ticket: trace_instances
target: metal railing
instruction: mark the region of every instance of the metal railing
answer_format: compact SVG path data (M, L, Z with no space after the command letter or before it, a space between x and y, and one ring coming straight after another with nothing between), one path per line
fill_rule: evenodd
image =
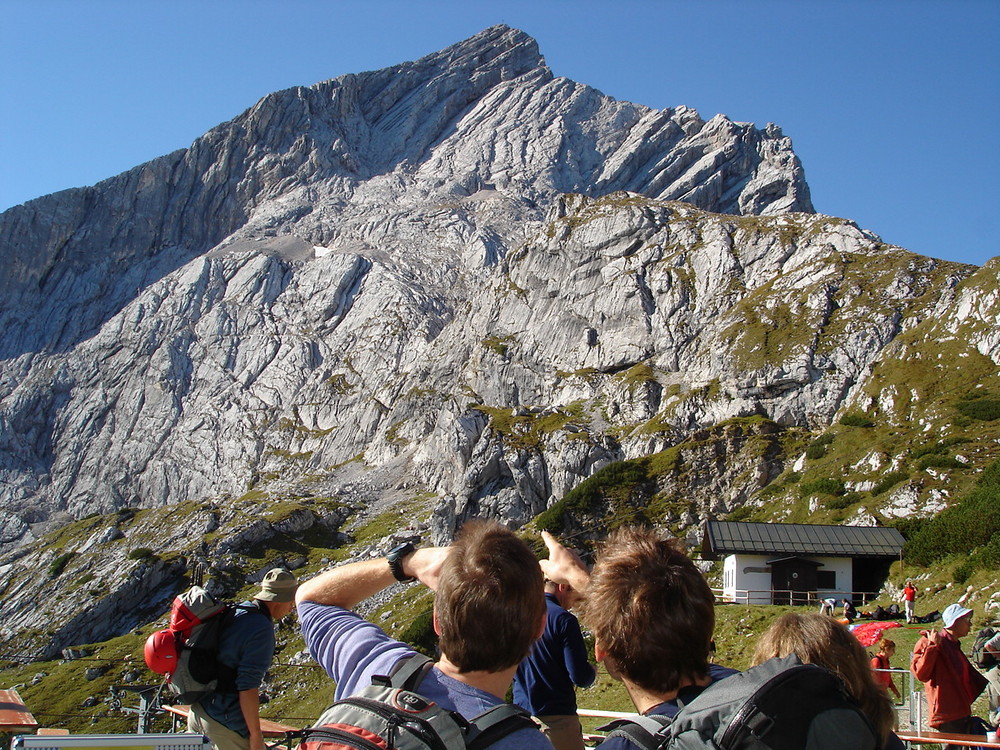
M906 675L905 685L907 690L902 690L903 684L897 685L901 696L901 704L894 703L899 728L905 728L916 729L921 727L923 722L923 691L919 689L922 685L908 669L891 668L889 669L876 669L875 672L887 673L891 676L900 675Z
M880 597L877 592L864 591L838 592L779 590L781 589L736 589L732 595L724 595L722 588L711 588L717 600L730 603L753 604L769 604L774 602L776 598L780 600L786 599L789 604L806 606L811 605L818 606L824 599L833 598L840 602L847 597L854 603L860 601L863 606Z

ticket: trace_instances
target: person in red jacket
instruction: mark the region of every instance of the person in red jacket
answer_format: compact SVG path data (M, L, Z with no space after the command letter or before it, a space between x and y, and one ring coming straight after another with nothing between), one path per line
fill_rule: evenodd
M897 700L901 700L901 696L895 685L891 672L885 671L891 669L890 659L895 653L895 642L888 638L882 638L879 644L879 649L876 655L872 657L870 662L874 675L875 682L885 690L893 692Z
M915 677L925 684L930 713L928 722L931 727L941 732L970 733L972 729L971 705L987 685L987 679L975 669L961 650L960 639L970 632L973 611L958 604L952 604L945 609L942 617L944 627L940 630L921 631L921 637L915 645L910 668ZM946 750L950 749L958 746L946 745Z

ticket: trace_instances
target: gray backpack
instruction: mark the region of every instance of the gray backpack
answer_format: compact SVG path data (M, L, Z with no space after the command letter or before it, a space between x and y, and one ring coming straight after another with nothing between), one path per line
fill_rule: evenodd
M625 737L644 750L842 750L879 750L880 743L869 720L848 696L841 680L834 674L819 666L803 664L794 656L769 660L758 666L710 685L694 700L684 705L673 719L663 716L640 716L616 721L602 727L612 735Z
M517 730L537 727L528 714L517 706L501 703L469 721L414 692L433 665L432 660L420 654L414 654L397 663L388 677L374 676L371 685L357 695L337 701L324 711L315 725L295 734L302 739L299 750L453 750L482 750Z

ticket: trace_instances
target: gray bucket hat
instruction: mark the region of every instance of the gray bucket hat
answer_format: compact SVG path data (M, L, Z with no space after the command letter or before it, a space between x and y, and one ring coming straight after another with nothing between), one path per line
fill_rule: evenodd
M294 600L297 587L297 580L291 573L284 569L276 568L268 571L261 582L261 590L255 598L262 601L281 602L290 602Z

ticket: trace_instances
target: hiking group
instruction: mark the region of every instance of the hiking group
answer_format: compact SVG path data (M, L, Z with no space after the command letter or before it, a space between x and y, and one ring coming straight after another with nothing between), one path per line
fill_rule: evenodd
M541 532L548 556L540 561L524 540L497 523L470 520L449 547L398 546L385 557L340 565L298 585L287 571L269 572L256 599L244 605L220 640L218 659L236 673L229 691L204 697L192 706L190 729L205 733L220 750L261 750L257 690L274 652L273 624L295 604L308 651L335 683L334 702L301 737L304 750L351 748L470 748L579 750L584 747L574 688L591 685L596 677L574 609L593 635L593 655L624 688L638 713L605 726L604 750L723 748L897 749L903 746L894 732L895 713L886 688L857 638L837 619L816 613L781 615L758 641L751 668L742 672L712 662L715 596L679 541L642 528L619 528L602 546L592 570L547 532ZM931 726L947 731L975 732L970 704L998 674L983 678L962 653L957 641L970 631L972 611L956 604L944 610L943 629L926 631L913 653L912 672L927 684ZM436 661L422 655L354 612L357 606L398 582L418 582L434 592L432 626L439 639ZM980 645L986 657L1000 652L1000 634ZM892 653L883 641L880 650L887 662ZM505 700L513 686L513 705Z

